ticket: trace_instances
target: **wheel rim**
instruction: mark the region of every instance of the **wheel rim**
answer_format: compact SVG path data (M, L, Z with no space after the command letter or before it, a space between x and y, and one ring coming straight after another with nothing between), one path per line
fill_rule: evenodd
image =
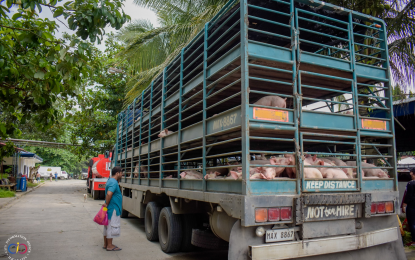
M145 219L146 231L149 235L151 232L153 224L151 212L149 209L146 213Z
M163 216L160 221L160 227L159 225L161 235L160 238L162 243L165 244L167 243L168 237L168 229L167 220L165 216Z

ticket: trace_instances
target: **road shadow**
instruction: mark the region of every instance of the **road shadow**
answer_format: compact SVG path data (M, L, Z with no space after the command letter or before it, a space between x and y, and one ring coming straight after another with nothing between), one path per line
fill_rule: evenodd
M194 251L188 252L182 252L167 254L170 257L162 258L158 258L154 260L174 259L187 260L192 260L196 259L201 260L224 260L228 259L228 250L214 250L195 247ZM143 220L131 214L129 214L128 218L123 219L136 229L142 232L145 234L144 218ZM156 242L146 241L149 243L157 244L160 242Z

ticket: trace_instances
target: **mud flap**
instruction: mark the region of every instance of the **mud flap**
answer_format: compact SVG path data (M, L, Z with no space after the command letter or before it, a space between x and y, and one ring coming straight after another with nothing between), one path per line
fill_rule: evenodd
M256 236L255 232L257 227L256 226L252 227L241 227L241 220L237 220L233 226L230 236L229 245L228 260L249 260L250 258L248 254L249 245L260 245L264 244L264 237L260 237ZM273 225L264 226L266 225L262 226L266 229L270 229Z
M404 251L400 233L399 230L399 224L395 215L388 216L356 219L363 223L363 227L357 230L356 234L360 234L381 229L392 227L398 227L397 232L399 233L396 241L389 243L371 247L337 253L314 256L309 256L297 258L303 260L330 260L334 259L339 260L354 260L358 259L371 260L395 259L400 260L406 260L406 256ZM228 256L228 259L233 260L240 259L247 260L251 258L248 255L249 246L258 245L264 245L264 237L257 237L255 234L256 227L242 227L239 219L234 225L231 232ZM270 229L270 226L262 226L266 229ZM275 259L278 259L277 255Z

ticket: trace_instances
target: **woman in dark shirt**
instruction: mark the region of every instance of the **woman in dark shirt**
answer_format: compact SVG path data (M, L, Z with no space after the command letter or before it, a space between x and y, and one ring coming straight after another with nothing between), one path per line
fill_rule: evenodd
M406 192L402 209L404 213L405 211L408 223L412 238L412 242L408 243L407 246L414 245L415 243L415 168L410 169L410 175L412 180L407 184L406 188Z

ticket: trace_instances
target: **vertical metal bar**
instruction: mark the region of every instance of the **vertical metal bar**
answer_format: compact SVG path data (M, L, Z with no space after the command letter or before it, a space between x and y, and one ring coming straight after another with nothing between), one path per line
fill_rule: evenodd
M209 23L208 21L205 25L204 30L204 42L203 63L203 124L203 140L202 138L203 146L202 155L203 157L202 162L203 168L202 172L203 176L202 181L202 188L205 193L206 189L206 179L204 178L206 174L206 169L207 165L206 158L206 136L207 132L206 125L206 116L207 118L206 112L207 102L206 100L207 96L206 92L207 82L207 61L208 35L208 29Z
M131 171L130 175L131 179L131 183L133 183L133 173L134 165L133 167L134 161L134 157L135 139L135 120L136 104L137 98L135 98L133 102L132 125L132 148L131 165Z
M161 131L166 128L165 127L165 114L164 116L165 108L165 97L167 81L167 75L166 71L168 67L165 67L163 71L162 85L161 114L161 118L160 131ZM159 188L163 187L162 186L163 172L164 169L163 165L164 161L163 153L164 145L164 138L160 138L160 150L159 169Z
M249 135L249 95L248 91L249 87L249 75L248 52L248 29L249 25L248 16L248 7L247 0L240 0L240 12L241 50L241 112L242 118L241 122L242 138L242 169L243 173L242 178L242 195L250 195L250 181L249 176L250 156L249 152L250 148Z
M182 124L181 119L182 121L182 105L183 85L183 69L184 51L184 47L181 51L180 72L179 96L179 106L178 133L178 152L177 167L178 173L177 178L178 182L177 184L179 190L181 187L180 179L181 163L181 146L182 134L181 130Z
M356 64L355 57L354 41L353 28L353 19L352 14L353 13L349 12L349 19L348 32L350 36L349 42L349 46L351 61L351 67L353 74L352 91L353 95L354 109L354 122L357 131L356 136L356 163L357 169L356 169L358 176L358 180L357 189L361 191L362 179L363 172L361 166L361 145L360 128L358 123L359 121L358 100L357 83L357 76L355 62Z
M305 186L305 182L304 169L304 162L303 164L301 153L299 157L298 155L299 160L299 164L301 169L300 173L301 181L301 191L303 191ZM303 141L303 133L300 133L300 143L301 147L300 147L302 154L304 150Z
M150 97L150 107L149 112L148 135L148 143L147 141L148 146L147 163L147 186L149 186L150 182L150 165L150 152L151 146L150 148L151 136L151 132L152 114L152 105L153 97L154 81L151 82Z
M295 4L294 0L290 0L290 23L291 31L290 29L291 37L291 50L292 70L293 92L294 121L295 130L294 135L294 139L295 151L294 158L300 158L296 162L296 173L297 182L296 180L297 188L297 194L301 194L301 186L300 181L302 178L302 169L300 169L301 161L300 151L299 146L300 142L299 131L299 122L300 114L299 110L301 109L300 102L300 98L297 91L297 68L296 53L298 47L296 23L296 17Z
M119 132L120 118L120 114L118 114L117 119L118 119L117 122L116 142L116 146L115 146L116 148L114 152L115 154L111 156L115 156L114 158L114 160L115 158L113 167L117 166L118 156L118 150L120 149L119 136Z
M139 143L139 154L138 171L138 184L141 185L141 163L142 145L142 130L143 114L144 116L143 110L144 90L141 95L141 101L140 118L140 126Z
M388 99L387 101L390 109L389 111L390 121L389 121L392 136L392 138L388 140L388 144L391 144L391 147L388 148L388 152L392 157L390 162L394 169L394 190L398 192L398 185L397 170L396 159L395 132L394 124L393 103L393 95L391 86L390 81L390 67L388 55L387 35L385 34L386 30L386 24L382 20L382 30L379 36L385 40L381 42L381 48L384 48L385 52L382 52L381 56L385 61L382 66L387 68L388 74L388 82L385 82L385 86L386 84L388 88L387 92L385 89L385 95Z
M124 158L124 182L126 182L126 174L127 162L128 146L128 120L130 108L130 106L128 106L125 112L126 114L124 118L124 129L125 133Z

